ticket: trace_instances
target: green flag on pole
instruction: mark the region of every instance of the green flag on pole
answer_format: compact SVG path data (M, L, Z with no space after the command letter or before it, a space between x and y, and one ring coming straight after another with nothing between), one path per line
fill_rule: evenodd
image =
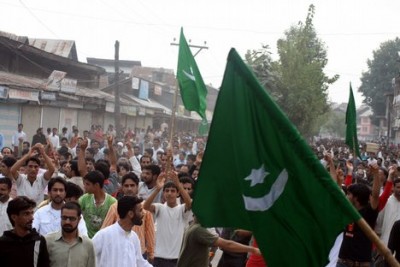
M206 133L208 126L206 115L206 107L207 103L206 99L207 93L207 89L205 85L199 70L190 49L186 40L183 32L183 28L181 28L180 38L179 45L179 51L177 73L177 78L183 103L187 110L197 112L202 119L199 130L199 133L203 135Z
M204 227L231 227L252 230L269 267L284 267L289 266L320 267L327 263L329 252L337 236L348 223L361 219L359 215L321 164L299 133L266 92L249 69L243 62L233 48L229 54L223 81L218 97L210 130L207 145L194 195L193 210L199 221Z
M351 83L350 86L350 92L348 104L346 112L346 143L356 156L361 157L360 155L358 142L357 133L357 126L356 109L355 102L354 98Z

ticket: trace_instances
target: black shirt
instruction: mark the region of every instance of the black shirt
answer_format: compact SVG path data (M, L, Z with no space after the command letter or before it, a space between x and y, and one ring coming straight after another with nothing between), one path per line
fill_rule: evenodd
M347 226L344 232L343 237L343 241L340 250L339 254L339 258L344 259L361 262L371 262L372 243L356 223L352 223ZM370 205L358 211L363 217L372 229L373 229L378 215L378 211L372 209Z
M393 252L391 253L396 253L395 257L398 262L400 262L400 220L399 220L395 222L390 233L388 244L388 248Z

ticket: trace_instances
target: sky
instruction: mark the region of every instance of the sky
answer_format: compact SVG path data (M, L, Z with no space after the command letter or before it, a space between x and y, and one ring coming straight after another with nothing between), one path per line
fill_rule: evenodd
M400 0L382 0L378 2L370 0L316 0L312 1L298 0L196 0L30 0L0 0L0 30L32 38L75 40L80 62L86 62L86 57L92 57L113 59L115 40L120 42L120 60L140 60L143 66L152 67L162 67L176 70L178 54L178 47L170 44L179 42L179 32L182 25L187 40L194 45L206 45L209 49L204 49L195 57L205 82L218 88L221 83L229 50L234 47L243 58L247 50L259 49L265 44L270 46L273 59L278 59L276 48L277 39L284 37L284 32L300 21L305 21L310 3L315 5L314 25L319 38L324 42L327 49L328 63L324 72L331 77L337 73L341 78L329 88L329 100L338 103L347 102L350 81L355 92L359 89L361 73L367 70L367 60L373 58L373 51L378 49L381 43L395 38L400 35L400 17L397 12L400 8ZM363 99L361 94L355 93L355 100L358 107Z

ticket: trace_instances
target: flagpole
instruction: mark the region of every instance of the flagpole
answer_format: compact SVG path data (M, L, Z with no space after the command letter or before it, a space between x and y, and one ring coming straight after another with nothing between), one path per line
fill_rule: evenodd
M176 124L176 116L177 104L178 88L179 84L177 79L175 79L175 87L173 99L173 104L171 118L170 133L169 143L167 153L166 173L167 171L168 173L171 169L172 164L173 160L173 152L172 154L173 148L173 137L175 132Z
M400 263L398 263L391 252L379 238L374 231L373 231L365 220L365 219L361 218L361 219L357 221L357 224L361 229L367 236L371 241L371 242L375 244L377 248L380 253L389 264L392 267L400 267Z

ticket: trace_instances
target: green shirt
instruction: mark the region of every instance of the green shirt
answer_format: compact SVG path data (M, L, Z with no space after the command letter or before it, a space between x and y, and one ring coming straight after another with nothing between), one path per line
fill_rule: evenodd
M81 207L84 219L87 227L88 233L89 238L92 238L101 227L104 220L111 205L117 201L115 198L106 193L105 200L100 206L96 206L95 203L94 195L86 193L81 197L79 199L79 203Z
M95 257L94 248L92 242L88 237L84 236L78 236L77 241L73 244L67 244L62 237L61 231L53 233L46 236L46 241L49 254L50 264L51 267L95 267Z
M181 249L177 265L177 267L207 267L209 260L209 250L218 238L218 236L211 234L207 229L202 227L199 223L194 223L185 231L184 235Z

